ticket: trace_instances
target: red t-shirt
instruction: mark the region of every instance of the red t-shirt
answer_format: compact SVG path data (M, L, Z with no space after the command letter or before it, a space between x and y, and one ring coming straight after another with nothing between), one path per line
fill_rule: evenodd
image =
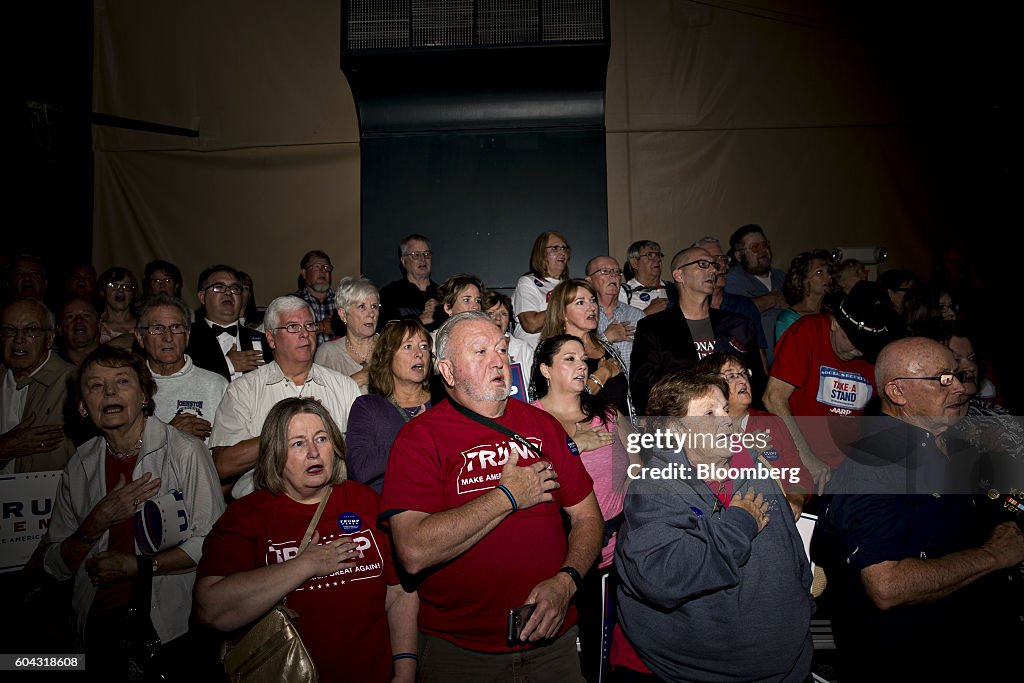
M379 497L372 489L352 481L347 481L335 487L316 528L320 535L320 544L345 537L354 537L362 553L355 566L329 576L311 578L288 595L286 605L300 615L295 624L318 669L321 681L386 682L393 676L389 633L385 609L386 586L399 583L391 562L387 535L376 529ZM196 577L225 576L286 561L296 555L304 533L316 510L316 505L301 504L284 495L258 490L229 505L206 539Z
M775 349L771 376L796 387L789 399L790 412L795 416L817 416L826 417L862 415L874 391L874 366L861 359L846 361L840 360L833 351L830 340L831 315L823 314L802 316L788 328ZM814 455L833 468L837 467L844 457L831 434L827 420L796 420Z
M567 545L560 509L578 504L592 492L592 483L579 458L568 450L566 432L555 418L521 401L509 400L498 422L526 438L549 458L558 474L560 488L553 491L555 500L512 513L464 554L425 572L418 589L420 600L419 629L470 650L489 652L508 652L529 646L508 647L505 640L508 611L524 604L533 587L556 574L564 564ZM392 515L407 510L435 513L459 507L489 492L500 483L500 474L512 448L519 454L519 466L527 466L539 460L539 456L504 435L467 418L443 401L403 427L392 446L385 476L382 503L382 524ZM559 636L576 622L575 608L571 605Z

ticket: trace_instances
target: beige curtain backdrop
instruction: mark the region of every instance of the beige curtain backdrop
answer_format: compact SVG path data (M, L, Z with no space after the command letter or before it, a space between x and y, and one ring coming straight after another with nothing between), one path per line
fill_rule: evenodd
M775 247L775 265L785 269L797 251L817 247L884 245L891 251L890 265L910 267L926 276L925 236L946 229L927 171L917 160L905 121L868 54L825 3L772 0L739 3L678 0L611 0L612 44L606 104L610 252L621 259L633 239L657 239L669 254L707 234L726 240L734 228L753 221L764 226ZM340 67L340 1L308 0L296 3L250 0L151 2L95 0L94 111L198 130L198 139L94 127L95 171L94 260L99 269L119 263L140 273L146 261L164 257L183 268L189 301L194 304L195 277L207 265L224 261L254 275L258 304L294 289L300 255L315 247L330 252L339 276L359 273L359 131L350 91Z

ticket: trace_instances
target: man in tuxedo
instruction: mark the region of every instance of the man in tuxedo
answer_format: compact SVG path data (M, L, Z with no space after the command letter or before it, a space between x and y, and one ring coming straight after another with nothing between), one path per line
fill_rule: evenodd
M199 318L192 324L187 353L198 367L217 373L232 381L272 360L273 355L264 335L239 323L242 304L242 286L237 271L229 266L219 264L206 269L200 275L198 282L198 297L202 306Z

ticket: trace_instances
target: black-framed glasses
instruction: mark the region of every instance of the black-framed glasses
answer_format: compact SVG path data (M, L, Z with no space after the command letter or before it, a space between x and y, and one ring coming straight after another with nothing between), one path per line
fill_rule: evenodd
M136 289L135 285L129 282L107 282L106 287L112 290L132 291Z
M164 278L151 278L150 282L154 284L168 285L174 282L174 278L166 277Z
M297 334L304 330L307 332L314 332L318 330L318 323L312 322L300 323L293 322L286 325L272 328L275 330L285 330L290 334Z
M34 325L20 328L9 325L0 326L0 337L7 338L15 338L19 333L30 339L36 339L46 332L50 331L51 328L46 328Z
M679 269L687 267L691 265L697 265L699 269L704 270L712 267L717 270L720 265L715 261L704 259L698 259L681 265L675 269Z
M618 268L602 268L594 271L587 276L599 275L606 276L616 275L617 276L622 274L622 270Z
M572 249L567 245L550 245L544 248L553 251L557 253L562 252L567 252Z
M424 250L422 251L413 251L403 254L403 257L408 257L416 260L423 259L432 259L432 250Z
M164 334L168 331L174 335L180 335L185 334L188 330L188 326L183 323L173 323L169 325L157 324L139 327L144 330L151 336L160 336Z
M216 293L223 293L228 292L233 295L241 295L243 292L243 287L238 284L229 285L221 282L217 282L209 285L204 289L211 290Z
M315 271L322 271L327 273L331 273L335 267L329 264L318 264L310 264L305 267L306 270Z
M954 378L962 384L966 383L969 377L968 371L957 371L959 372L942 373L936 376L918 377L899 377L893 378L893 381L898 380L921 380L938 381L942 387L952 386Z
M729 383L732 383L741 379L749 379L752 375L752 371L748 368L744 368L742 371L722 373L719 375Z

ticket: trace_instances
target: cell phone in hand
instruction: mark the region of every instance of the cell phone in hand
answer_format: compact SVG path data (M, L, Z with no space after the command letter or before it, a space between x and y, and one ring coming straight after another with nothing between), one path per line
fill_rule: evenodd
M522 643L521 636L523 629L533 613L536 607L536 603L524 605L520 607L509 610L507 628L507 643L509 647Z

